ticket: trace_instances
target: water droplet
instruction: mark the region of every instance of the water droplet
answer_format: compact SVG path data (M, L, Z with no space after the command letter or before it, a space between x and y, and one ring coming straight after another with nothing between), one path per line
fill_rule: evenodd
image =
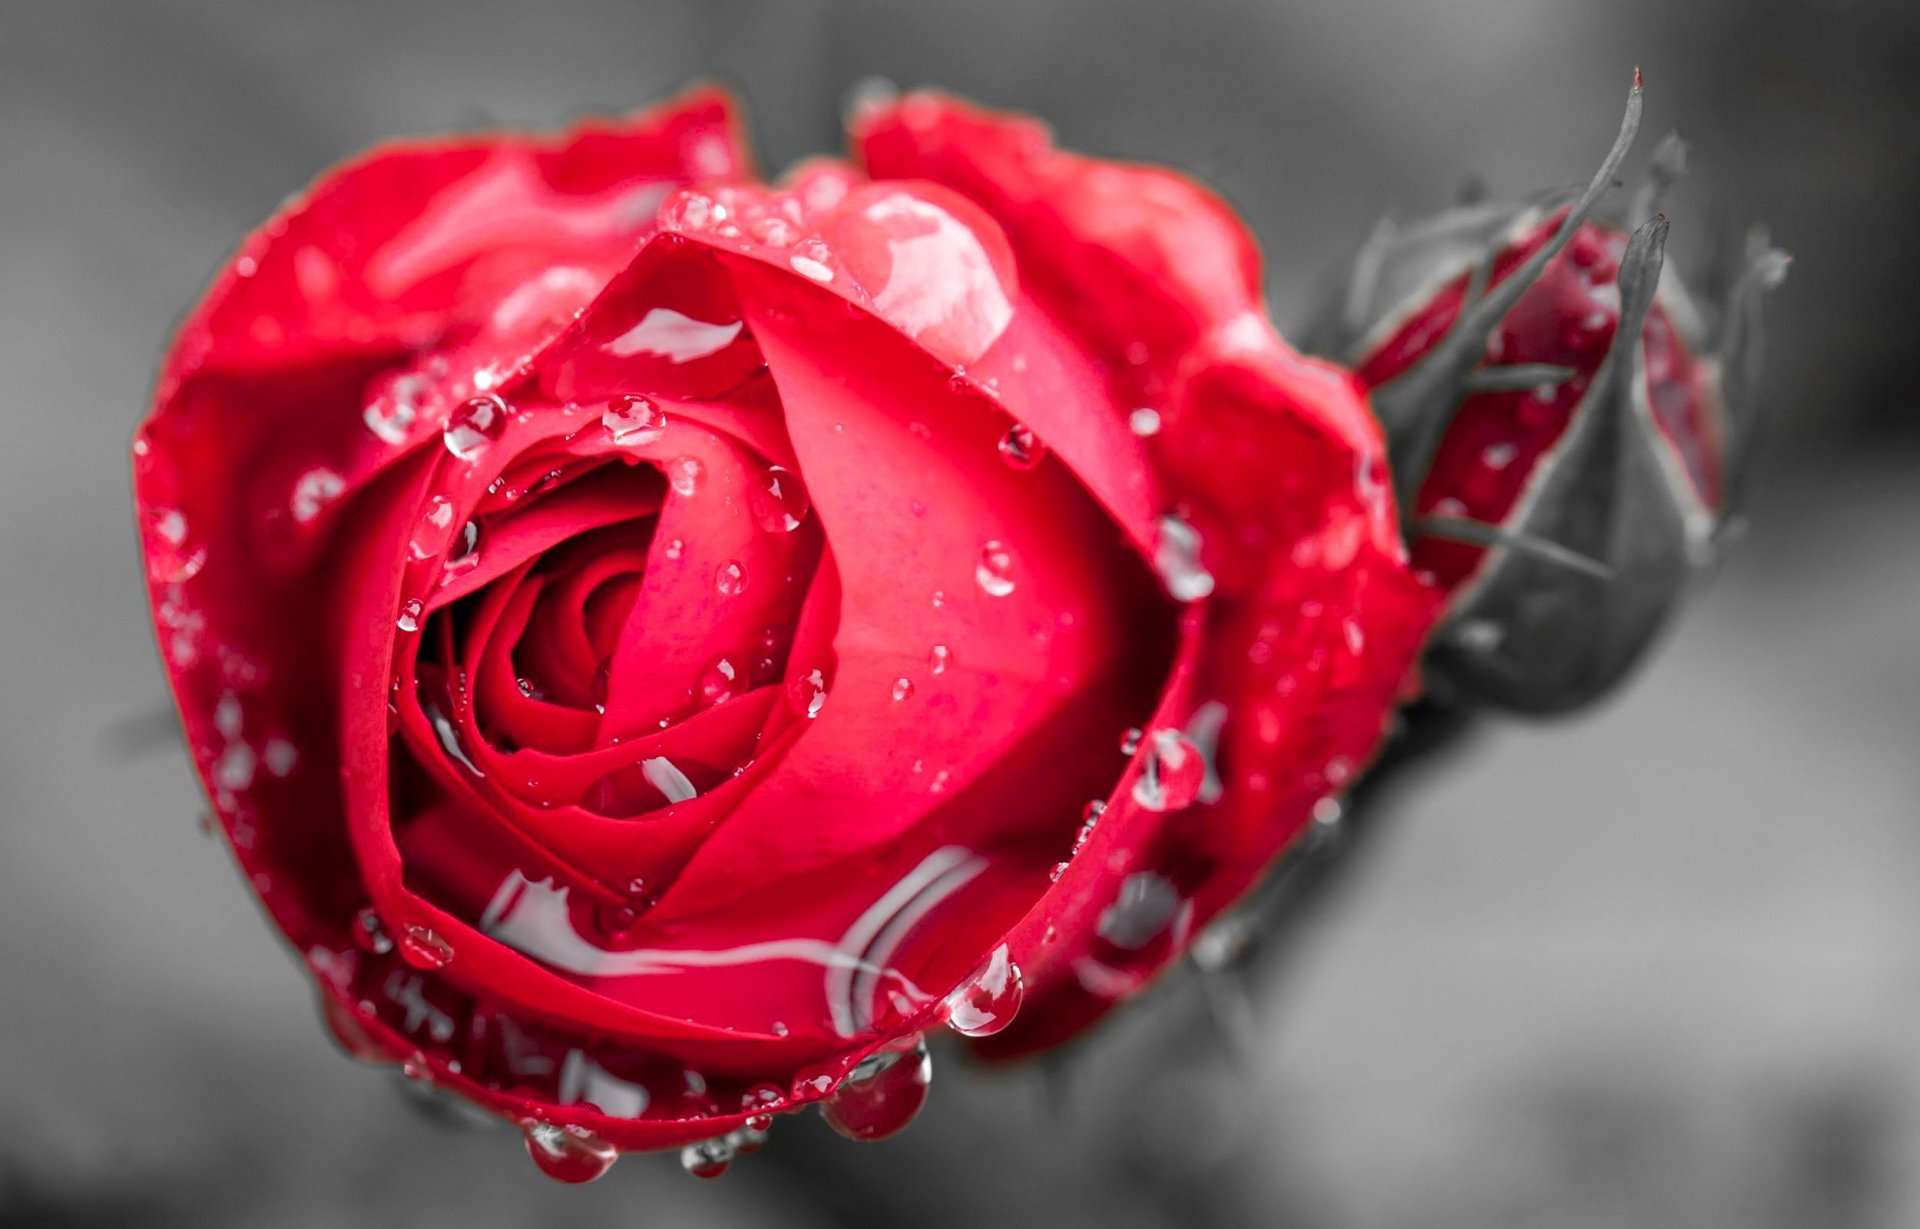
M711 705L716 705L736 695L741 682L738 670L728 658L720 657L713 660L703 671L700 684L702 697Z
M704 1179L716 1179L727 1171L735 1155L735 1148L724 1136L687 1145L681 1152L681 1163L684 1170L693 1176Z
M386 932L377 911L369 906L357 911L351 929L351 936L356 948L373 955L383 955L393 950L394 942Z
M897 702L907 700L913 694L914 686L911 680L905 677L899 677L894 682L891 689L892 699Z
M451 944L429 927L418 923L407 923L403 928L398 944L399 955L413 967L430 971L444 968L452 961L454 954Z
M1119 743L1119 748L1122 754L1128 756L1134 755L1138 750L1144 737L1144 731L1138 727L1130 727L1122 733Z
M990 596L1003 597L1013 592L1015 585L1011 577L1013 566L1012 554L1004 544L996 539L984 544L976 566L975 577L981 589Z
M660 223L664 228L683 231L699 231L726 219L729 212L726 207L704 193L682 190L664 203L660 213Z
M1094 800L1089 802L1083 810L1082 825L1078 831L1071 852L1076 857L1091 838L1101 817L1107 809L1107 803L1101 800Z
M619 1157L618 1150L600 1136L583 1127L528 1120L521 1125L528 1153L539 1169L550 1178L572 1184L590 1182L604 1175Z
M831 255L825 243L817 239L809 239L799 246L789 257L789 265L801 275L821 284L830 283L834 278L834 273L827 261Z
M1513 443L1504 441L1487 445L1482 451L1481 460L1488 467L1495 470L1503 470L1517 457L1518 449Z
M511 408L497 394L487 393L468 399L451 413L443 430L443 441L448 451L459 460L471 462L504 433Z
M822 669L812 669L797 676L787 687L788 702L800 716L810 719L817 717L824 705L827 695L827 686Z
M1022 975L1017 965L1011 960L1008 947L1003 943L992 952L984 966L950 995L946 1001L947 1022L955 1031L970 1037L983 1037L998 1033L1009 1025L1019 1009L1023 994Z
M807 491L797 474L777 465L768 467L750 493L750 500L758 523L768 532L783 533L797 529L806 517L810 506Z
M1045 455L1045 447L1031 429L1020 423L1014 423L1001 438L998 447L1001 457L1011 468L1028 471L1038 465Z
M1158 411L1149 407L1140 407L1132 410L1129 415L1129 426L1134 435L1144 438L1157 435L1161 429L1162 421Z
M1133 800L1145 809L1156 811L1179 810L1191 805L1197 798L1204 782L1206 767L1204 757L1180 730L1163 728L1154 731L1147 741L1141 772L1134 782L1132 793Z
M938 676L944 673L950 667L952 655L951 651L945 644L935 644L929 652L928 665L930 674Z
M899 1132L913 1119L925 1102L931 1078L931 1060L924 1039L916 1036L909 1042L894 1043L905 1048L891 1048L875 1053L857 1064L842 1083L820 1105L820 1114L830 1127L844 1137L858 1141L878 1140Z
M667 473L671 487L678 494L684 496L692 496L698 491L705 475L704 465L696 458L691 456L682 456L674 459L667 465Z
M1216 579L1200 564L1201 540L1199 534L1188 522L1176 515L1169 514L1162 517L1159 524L1160 537L1155 554L1155 566L1170 595L1180 602L1197 601L1212 594Z
M1167 930L1181 910L1182 902L1178 889L1166 877L1151 871L1141 871L1128 875L1122 882L1115 898L1099 915L1095 926L1098 936L1114 946L1127 951L1138 951L1146 947Z
M206 561L206 549L191 532L184 513L175 508L151 508L148 513L149 535L146 544L149 572L154 581L161 583L182 583L198 574Z
M722 594L728 596L735 596L743 592L747 584L747 578L744 566L738 561L728 560L716 569L714 579L715 588Z
M463 524L455 537L452 547L443 564L442 584L447 583L472 571L479 566L480 558L479 544L480 528L477 522L469 520Z
M667 421L663 412L647 397L636 394L623 394L610 399L602 415L602 425L614 444L622 446L639 446L655 443L664 436Z
M426 379L417 375L408 375L396 379L388 391L365 406L362 414L364 425L380 440L390 445L398 445L405 442L419 415L419 398L427 387Z
M410 634L418 631L424 612L424 604L420 598L410 598L403 603L395 624L399 631Z
M455 509L451 500L442 495L433 495L426 501L409 542L409 554L416 560L426 560L442 554L451 543L455 524Z
M1342 628L1343 638L1349 652L1357 656L1363 652L1365 644L1365 637L1364 630L1359 622L1352 618L1343 619Z
M336 471L322 467L305 471L295 483L290 500L290 509L296 523L307 524L316 519L324 508L341 495L345 487L345 481Z

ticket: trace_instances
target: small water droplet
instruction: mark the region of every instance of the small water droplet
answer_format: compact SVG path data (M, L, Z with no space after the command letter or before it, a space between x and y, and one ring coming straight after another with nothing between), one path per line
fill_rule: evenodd
M613 443L620 446L640 446L655 443L664 436L667 420L663 412L647 397L636 394L622 394L609 400L602 414L602 425Z
M511 410L506 402L496 394L487 393L468 399L451 413L443 430L443 442L450 453L460 460L471 462L504 433Z
M950 995L946 1001L947 1022L955 1031L970 1037L984 1037L1000 1032L1011 1023L1020 1006L1023 995L1022 975L1017 965L1011 960L1008 947L1003 943L991 953L985 965Z
M403 928L398 944L399 953L406 962L416 968L430 971L444 968L452 961L454 954L451 944L429 927L418 923L407 923Z
M671 487L678 494L684 496L692 496L699 490L705 475L704 465L696 458L691 456L682 456L673 459L667 466L667 473Z
M344 479L336 472L327 468L319 467L304 472L294 484L290 500L290 509L296 523L307 524L316 519L324 508L341 495L345 487Z
M820 1105L821 1116L833 1130L847 1138L862 1142L884 1138L904 1129L925 1103L932 1072L929 1053L924 1039L917 1036L863 1059Z
M747 584L747 578L744 566L738 561L729 560L716 568L714 580L715 587L722 595L735 596L743 592Z
M480 529L478 522L470 520L462 524L454 539L452 547L443 564L442 584L448 583L472 571L480 565L479 541Z
M424 604L420 598L410 598L403 603L396 621L396 626L400 632L411 634L418 631L424 612Z
M911 680L905 677L899 677L893 683L891 689L892 699L897 702L904 701L911 697L915 688Z
M363 423L380 440L390 445L398 445L405 442L419 415L419 398L428 386L426 380L416 374L397 378L388 391L365 406L362 413Z
M790 705L800 716L810 719L818 717L827 697L827 685L823 670L815 668L797 675L786 689Z
M1162 425L1161 416L1158 411L1150 407L1140 407L1132 410L1129 415L1129 427L1133 434L1142 438L1151 437L1158 434Z
M1020 470L1033 469L1044 458L1045 448L1033 431L1023 424L1014 423L1002 437L998 445L998 450L1002 458L1010 467Z
M993 539L983 546L976 566L975 577L981 589L990 596L1002 597L1014 592L1015 585L1011 576L1013 569L1013 556L1004 543Z
M1154 563L1170 595L1178 601L1185 602L1197 601L1212 594L1216 579L1201 565L1201 536L1188 522L1173 513L1160 518L1160 539L1156 549Z
M1495 470L1503 470L1517 457L1518 449L1513 443L1503 441L1487 445L1482 451L1481 460L1488 467Z
M731 661L723 656L711 661L703 672L701 679L701 694L708 704L717 705L737 694L742 681L739 676L739 672Z
M693 1176L704 1179L716 1179L726 1172L735 1156L735 1148L724 1136L688 1145L681 1150L681 1162L683 1169Z
M416 560L424 560L438 556L451 544L455 523L455 509L451 499L435 494L428 499L416 523L414 531L409 541L409 554Z
M150 577L158 583L179 583L190 579L199 573L206 560L206 547L192 534L184 513L176 508L157 507L149 510L147 518L150 531L146 544Z
M1119 743L1119 749L1123 755L1131 756L1137 753L1144 737L1144 731L1138 727L1130 727L1122 733Z
M394 942L386 932L377 911L369 906L357 911L351 929L351 936L356 948L373 955L383 955L393 950Z
M806 518L810 507L808 494L798 475L780 466L769 466L750 492L750 499L758 524L768 532L785 533L797 529Z
M1141 770L1133 785L1132 798L1143 808L1154 811L1179 810L1191 805L1197 798L1204 781L1206 769L1204 757L1180 730L1163 728L1154 731L1148 738Z
M952 652L945 644L935 644L929 652L928 667L931 675L938 676L945 673L951 664Z
M590 1182L604 1175L619 1157L618 1149L595 1133L583 1127L528 1120L521 1125L529 1155L537 1167L550 1178L572 1184Z

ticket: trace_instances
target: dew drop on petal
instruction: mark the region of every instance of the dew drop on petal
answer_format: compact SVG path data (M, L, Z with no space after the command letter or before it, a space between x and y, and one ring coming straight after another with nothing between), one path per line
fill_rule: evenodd
M929 652L928 665L930 674L937 676L945 673L951 664L952 652L945 644L935 644Z
M1193 804L1201 790L1206 772L1205 758L1180 730L1162 727L1147 737L1140 773L1133 784L1132 797L1143 808L1154 811L1180 810Z
M1012 554L1004 544L996 539L984 544L976 565L975 578L981 589L990 596L1003 597L1013 592L1015 587L1012 577L1013 565Z
M351 936L356 947L372 955L383 955L393 950L394 942L386 932L377 911L369 905L356 913L351 930Z
M748 578L743 564L730 559L716 568L714 582L716 590L725 596L736 596L745 590Z
M797 247L789 257L788 263L792 269L811 280L823 284L830 283L834 278L834 271L828 263L830 253L825 243L818 239L809 239Z
M1179 602L1199 601L1214 592L1215 578L1200 564L1201 540L1199 534L1188 522L1176 515L1170 514L1162 517L1159 524L1160 536L1155 553L1154 564L1169 594Z
M818 716L827 698L827 686L823 670L811 669L796 676L788 686L787 693L789 704L797 714L804 718L811 719Z
M403 928L398 943L399 954L408 964L420 969L430 971L444 968L452 961L454 954L451 944L429 927L418 923L408 923Z
M725 657L719 657L710 662L702 673L700 686L702 695L708 704L716 705L736 695L741 685L740 673L731 660Z
M411 634L418 631L424 611L424 604L420 598L410 598L403 603L396 621L396 626L400 632Z
M1130 727L1122 733L1119 744L1119 749L1123 755L1132 756L1138 751L1144 736L1144 731L1138 727Z
M453 410L443 430L443 442L450 453L458 459L471 462L504 433L510 413L507 403L496 394L486 393L471 398Z
M321 466L302 473L294 485L290 500L290 507L294 520L300 524L307 524L316 519L325 508L344 492L345 480L335 471Z
M1130 429L1134 435L1144 438L1157 435L1161 429L1162 421L1158 411L1150 407L1134 408L1130 413L1128 421Z
M623 394L610 399L602 415L602 425L612 442L620 446L640 446L655 443L664 436L666 425L666 416L649 398L636 394Z
M192 533L184 513L177 508L151 508L148 513L149 533L146 544L149 574L156 583L177 583L186 581L199 573L206 561L206 548Z
M797 529L806 518L810 507L808 494L798 475L778 465L769 467L749 493L756 520L767 532L784 533Z
M714 1179L724 1175L735 1156L735 1150L731 1142L724 1136L684 1146L681 1153L681 1163L685 1172L702 1179Z
M667 465L667 473L671 487L678 494L684 496L692 496L699 490L705 475L705 467L697 458L690 456L682 456L674 459Z
M906 700L912 696L914 689L914 685L911 680L905 677L898 677L893 683L891 689L892 699L897 702Z
M890 1048L876 1053L861 1061L820 1106L821 1116L833 1130L847 1138L859 1141L877 1140L897 1133L915 1117L925 1102L932 1072L925 1039L915 1036L909 1048Z
M999 1032L1010 1024L1018 1010L1023 996L1022 975L1017 965L1011 960L1008 947L1003 943L993 951L984 966L951 994L946 1001L947 1023L957 1032L970 1037L985 1037Z
M618 1150L600 1136L583 1127L541 1122L530 1120L521 1125L529 1155L537 1167L550 1178L566 1183L577 1184L593 1181L606 1173L618 1158Z
M455 510L452 501L445 496L433 495L426 501L409 542L409 553L414 560L425 560L442 554L451 543L455 525Z
M443 563L442 583L447 583L474 570L480 563L479 539L480 529L476 521L466 521L456 535L450 552Z
M998 450L1003 460L1011 467L1018 470L1028 470L1037 466L1044 457L1045 448L1033 431L1023 424L1014 423L999 441Z

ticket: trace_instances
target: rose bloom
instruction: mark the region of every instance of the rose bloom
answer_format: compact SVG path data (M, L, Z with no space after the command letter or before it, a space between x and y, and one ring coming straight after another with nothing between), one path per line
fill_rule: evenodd
M179 331L133 454L155 624L191 751L225 835L266 910L303 958L341 1044L520 1123L542 1168L567 1179L597 1176L620 1150L690 1146L689 1165L713 1173L781 1112L818 1102L842 1133L870 1139L905 1124L926 1093L925 1030L949 1025L990 1055L1028 1054L1077 1034L1168 966L1370 762L1440 601L1409 572L1376 425L1349 373L1291 352L1266 321L1255 244L1226 205L1179 175L1056 152L1043 126L923 93L862 107L854 119L855 163L812 161L769 188L755 182L726 98L703 90L631 120L590 123L556 138L484 135L384 147L330 173L246 240Z

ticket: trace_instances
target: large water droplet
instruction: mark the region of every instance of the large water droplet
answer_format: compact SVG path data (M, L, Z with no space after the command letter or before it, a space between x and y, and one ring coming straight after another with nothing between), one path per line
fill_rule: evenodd
M712 660L702 673L700 686L702 695L708 704L717 705L737 694L742 682L739 671L731 660L723 656Z
M1034 432L1023 424L1014 423L1001 438L998 447L1001 457L1010 467L1020 470L1033 469L1044 458L1045 448Z
M1179 810L1191 805L1197 798L1205 778L1206 766L1203 756L1181 731L1169 728L1154 730L1147 740L1140 773L1133 784L1132 797L1140 806L1153 811Z
M1015 585L1012 578L1013 564L1012 554L1004 544L996 539L984 544L976 566L975 577L981 589L990 596L1003 597L1013 592Z
M408 923L403 928L398 944L399 953L405 962L416 968L429 971L445 968L453 960L454 952L451 944L429 927L418 923Z
M807 239L789 256L789 265L804 277L822 284L830 283L834 278L834 271L827 262L830 258L830 252L825 243L818 239Z
M984 966L950 995L946 1001L947 1021L950 1027L965 1036L982 1037L998 1033L1011 1023L1020 1006L1023 995L1022 975L1017 965L1011 960L1008 947L1003 943L992 952Z
M400 632L411 634L418 631L424 612L424 602L418 598L410 598L403 603L396 621L396 626Z
M777 465L768 468L749 494L755 516L762 528L770 532L783 533L797 529L806 517L810 506L807 491L797 474Z
M605 1174L619 1157L619 1151L602 1137L583 1127L528 1120L522 1127L528 1153L538 1168L549 1177L562 1182L576 1184L593 1181Z
M147 519L150 532L146 544L149 572L154 581L161 583L181 583L198 574L206 561L206 548L192 532L183 512L176 508L157 507L149 510Z
M827 686L823 670L815 668L797 675L787 687L788 704L802 717L810 719L818 716L826 700Z
M735 1148L727 1137L718 1137L688 1145L681 1150L681 1162L683 1169L693 1176L704 1179L718 1178L726 1172L735 1156Z
M451 544L456 522L454 505L450 499L440 495L434 495L429 498L423 508L409 542L409 553L415 560L426 560L442 554Z
M471 462L504 433L511 408L497 394L487 393L469 399L453 410L443 430L443 441L448 451L458 459Z
M463 523L455 536L451 549L443 564L442 584L447 583L472 571L480 565L479 543L480 529L478 522L472 520Z
M729 560L716 568L714 579L715 588L722 594L728 596L735 596L743 592L747 584L747 575L744 566L738 561Z
M1215 579L1200 562L1201 544L1200 534L1187 522L1177 515L1169 514L1159 520L1160 536L1155 555L1155 566L1169 594L1178 601L1189 602L1204 598L1213 592Z
M899 1132L915 1117L925 1102L931 1078L930 1056L924 1039L916 1036L909 1042L895 1043L901 1047L880 1051L861 1061L820 1107L821 1116L833 1130L847 1138L859 1141L877 1140Z
M666 416L649 398L636 394L623 394L610 399L602 415L602 424L613 443L622 446L639 446L655 443L664 436L666 425Z

